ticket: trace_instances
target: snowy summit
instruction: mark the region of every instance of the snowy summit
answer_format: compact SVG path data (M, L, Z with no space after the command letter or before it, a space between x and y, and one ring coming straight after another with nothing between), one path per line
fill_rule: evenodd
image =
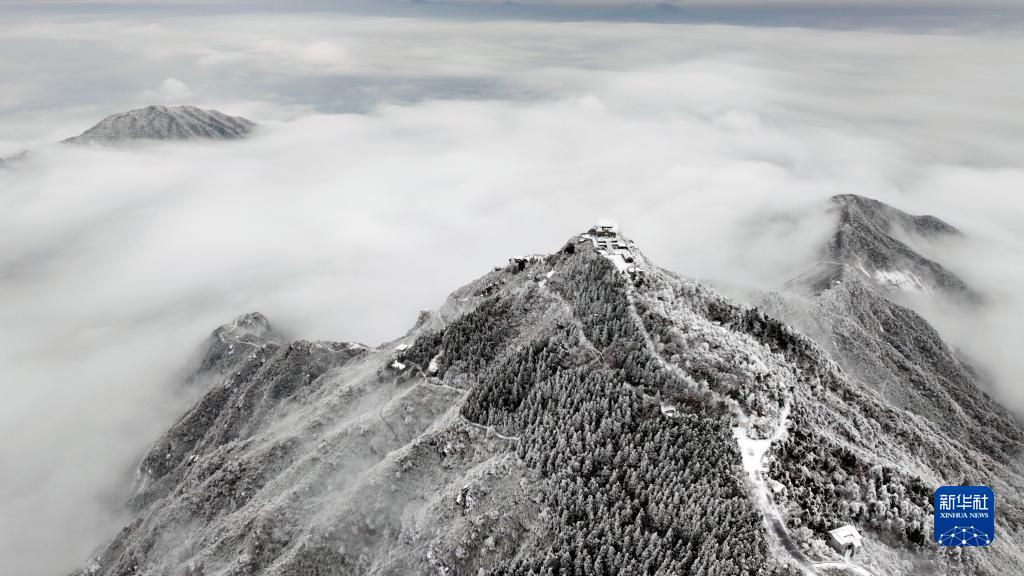
M78 136L66 139L64 143L91 144L106 144L130 140L148 139L153 140L186 140L199 139L228 140L244 138L256 127L256 123L245 118L227 115L215 110L206 110L191 106L170 107L164 106L151 106L115 114L107 117Z

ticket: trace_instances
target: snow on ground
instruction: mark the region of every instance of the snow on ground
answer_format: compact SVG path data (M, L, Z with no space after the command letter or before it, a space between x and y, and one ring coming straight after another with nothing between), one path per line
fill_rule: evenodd
M781 485L767 476L767 466L766 457L773 443L783 438L787 432L788 420L791 405L788 399L780 412L778 425L768 439L750 438L749 418L744 414L740 413L740 425L733 429L741 455L742 466L749 476L754 489L755 502L763 514L769 536L774 536L780 549L786 550L800 569L806 574L815 575L820 570L843 570L862 576L875 576L863 567L848 561L838 562L812 562L806 558L789 536L784 520L771 495L771 491L781 489Z
M870 571L858 565L848 562L820 562L812 564L815 569L844 570L862 576L874 576Z
M868 271L862 263L858 263L857 268L865 277L873 279L879 284L887 288L898 289L921 292L927 291L927 287L916 274L906 270L881 270L875 269L873 274Z
M767 463L765 458L773 443L784 437L786 430L791 403L787 400L780 413L778 424L770 437L763 439L751 438L746 415L741 416L741 424L733 429L741 455L742 466L750 478L755 488L755 496L758 504L766 515L769 507L774 508L774 504L770 494L770 480L767 475Z
M624 237L616 233L610 236L606 235L598 237L592 234L585 234L580 236L581 239L589 239L597 251L613 263L613 264L620 273L625 273L633 266L638 256L631 250L632 243Z
M549 279L554 275L555 271L551 270L545 274L545 277L538 282L539 287L544 288L546 285L548 279Z
M789 558L783 558L784 562L793 564L806 574L813 575L817 572L789 534L782 516L771 495L772 488L778 489L778 483L771 480L767 475L767 466L766 457L773 443L783 438L786 433L791 400L787 399L780 413L778 423L769 438L762 439L750 437L751 422L749 417L740 410L739 415L739 425L733 429L741 455L742 466L749 476L754 492L754 501L763 516L767 534L774 539L776 555L787 554Z
M880 284L887 287L920 292L925 291L926 287L916 275L908 271L892 271L876 270L874 274L875 280Z
M735 427L734 431L741 454L743 468L753 479L757 474L762 474L766 471L766 467L764 463L764 456L770 448L772 441L770 438L766 439L754 439L749 437L745 427Z

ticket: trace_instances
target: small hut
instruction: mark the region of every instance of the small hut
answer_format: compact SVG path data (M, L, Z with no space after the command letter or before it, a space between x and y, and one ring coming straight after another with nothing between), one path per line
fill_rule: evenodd
M862 540L861 536L855 527L851 525L843 525L828 532L826 542L839 553L847 557L851 557L860 551L862 546Z

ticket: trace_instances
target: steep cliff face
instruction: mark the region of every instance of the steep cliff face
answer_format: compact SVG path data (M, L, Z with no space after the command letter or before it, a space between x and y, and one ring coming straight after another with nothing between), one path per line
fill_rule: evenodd
M245 137L256 127L255 123L245 118L226 115L215 110L206 110L191 106L170 107L164 106L151 106L115 114L105 118L78 136L66 139L64 143L83 144L110 144L134 140L187 140L196 139L231 140Z
M1020 430L1008 424L1000 451L965 444L940 422L889 402L881 391L842 371L825 350L776 319L650 264L628 239L597 229L572 239L553 255L518 259L454 292L438 312L423 317L406 336L375 349L356 344L279 340L260 315L250 315L218 330L209 340L200 374L223 375L142 459L133 507L137 518L90 560L82 574L152 574L788 574L821 572L840 559L820 542L824 531L849 522L863 529L870 554L863 563L876 574L1017 571L1022 513L1020 474L1007 463L1021 454ZM1000 537L987 551L943 556L930 544L930 491L940 482L959 482L969 473L1005 494Z

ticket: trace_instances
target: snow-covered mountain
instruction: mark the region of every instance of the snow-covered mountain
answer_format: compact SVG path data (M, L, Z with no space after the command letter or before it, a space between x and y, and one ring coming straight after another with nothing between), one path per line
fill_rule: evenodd
M912 238L927 241L960 236L959 230L935 217L911 215L878 201L860 196L850 194L832 197L831 210L837 221L836 229L827 245L823 247L820 260L814 268L794 281L794 285L804 287L813 292L825 291L835 283L855 276L890 291L937 291L966 300L977 300L976 294L963 280L940 264L919 254L906 243Z
M89 144L109 144L123 141L143 139L158 140L178 140L201 139L226 140L244 138L256 127L255 123L242 117L230 116L214 110L206 110L191 106L170 107L154 105L108 116L91 128L79 135L65 140L64 143Z
M909 421L940 427L956 449L997 464L1004 471L959 469L963 482L983 484L997 478L1012 480L1005 488L1020 494L1021 465L1021 423L983 392L990 387L983 376L942 339L925 318L901 304L909 291L932 290L949 299L947 304L974 308L986 304L969 286L937 262L922 256L896 237L906 238L907 242L941 238L956 241L960 233L954 227L932 216L912 216L880 202L857 196L839 196L832 200L837 219L835 232L822 253L826 260L813 268L817 273L804 274L788 283L785 290L775 293L736 290L737 296L758 306L760 310L789 324L821 346L851 378L882 396L888 403L904 412ZM921 448L917 456L924 458L931 473L949 482L951 469L944 461L949 452ZM912 286L892 284L879 270L902 270L915 281ZM1018 550L1022 545L1019 533L1010 538ZM990 573L977 566L971 573Z
M171 107L154 105L108 116L81 134L61 141L66 144L110 145L140 140L164 140L171 141L194 140L234 140L247 137L259 124L242 117L230 116L215 110L208 110L190 106ZM11 168L34 154L27 150L5 158L0 158L0 169Z
M957 229L933 216L912 216L880 202L859 196L845 195L831 199L837 219L835 232L822 252L824 260L809 273L790 281L782 293L739 294L770 314L786 321L827 350L847 371L882 394L889 402L934 421L944 422L961 441L995 453L1014 443L1005 440L1001 431L1017 429L1009 419L992 417L1003 412L986 396L978 394L978 389L988 389L978 372L955 353L925 319L902 304L904 291L935 290L965 306L984 305L965 283L939 263L924 257L894 236L927 238L960 236ZM913 280L911 285L890 283L895 276Z
M517 258L454 292L436 312L425 314L405 336L376 348L353 343L286 341L258 314L249 314L213 332L193 379L214 382L205 394L143 457L129 507L134 519L86 563L80 575L547 574L1020 574L1024 547L1024 431L978 388L967 367L941 355L926 322L887 302L876 284L839 290L846 278L813 298L850 300L850 339L825 348L762 310L739 304L705 286L657 267L612 227L594 227L549 255ZM931 542L932 489L965 481L989 484L1000 496L998 535L991 548L942 553ZM824 544L825 531L847 523L857 526L865 538L864 553L851 565ZM860 332L887 313L885 344L903 356L886 355L862 370L844 354L878 353ZM952 376L914 389L932 407L921 410L916 400L896 404L875 377L890 377L901 388L947 370ZM830 324L816 334L839 334Z

